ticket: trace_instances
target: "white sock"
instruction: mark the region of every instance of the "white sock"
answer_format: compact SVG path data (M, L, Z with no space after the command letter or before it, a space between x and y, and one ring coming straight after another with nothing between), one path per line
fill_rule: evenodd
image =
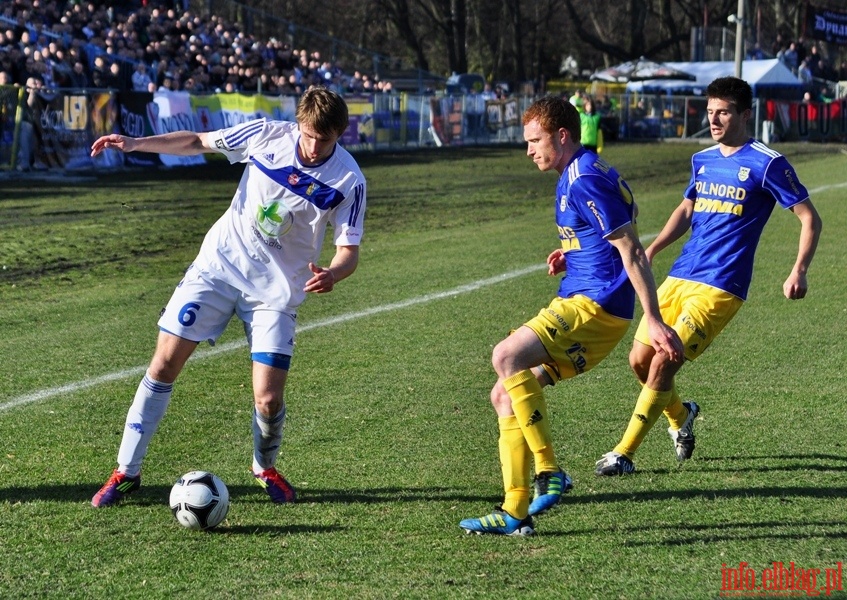
M259 414L254 407L252 424L254 449L253 456L253 467L254 473L258 473L274 466L278 455L282 438L286 412L284 403L281 409L275 416L267 418Z
M118 455L118 470L132 477L140 473L142 461L147 452L149 443L165 413L172 395L173 383L163 383L153 380L146 372L138 387L132 404L127 414L125 427Z

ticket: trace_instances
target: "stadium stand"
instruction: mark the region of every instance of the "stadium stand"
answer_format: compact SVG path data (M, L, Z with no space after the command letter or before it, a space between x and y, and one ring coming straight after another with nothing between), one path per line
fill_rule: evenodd
M30 76L39 75L48 89L81 87L110 88L120 90L140 89L132 78L143 68L149 75L148 89L186 90L195 93L220 91L275 94L299 94L310 85L319 83L346 94L394 91L394 84L360 67L346 73L338 64L321 56L321 51L293 47L287 42L276 38L260 39L221 16L204 17L163 4L143 3L130 11L90 2L59 2L55 0L13 0L4 4L0 18L0 69L14 85L23 85Z

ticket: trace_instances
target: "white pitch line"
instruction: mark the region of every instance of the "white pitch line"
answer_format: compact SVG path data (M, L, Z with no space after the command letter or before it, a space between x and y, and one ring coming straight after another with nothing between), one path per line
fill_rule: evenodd
M468 284L443 292L430 294L357 312L349 313L297 327L299 332L342 323L357 319L450 297L473 291L534 272L546 268L545 264L532 266ZM146 370L146 365L107 374L97 377L56 387L35 391L12 399L0 404L0 412L22 405L32 403L60 395L73 393L111 382L134 376L141 376ZM237 349L246 345L246 341L238 341L216 346L208 350L197 352L190 360L200 360ZM810 195L828 190L847 187L847 181L842 183L820 186L809 190ZM643 244L654 238L657 234L648 234L640 237Z
M296 329L300 332L344 323L354 320L447 298L473 291L548 268L546 264L539 264L516 270L456 287L450 290L423 295L399 302L387 304L356 312L348 313L302 325ZM147 365L131 368L76 382L32 392L12 399L0 404L0 412L19 406L36 402L64 394L76 393L102 384L143 375ZM201 360L244 347L247 341L241 340L219 345L209 349L197 351L190 360ZM643 243L656 237L655 233L640 238Z
M842 182L842 183L820 186L816 188L808 190L810 194L818 193L832 189L835 189L847 187L847 182Z
M451 297L470 292L547 268L545 264L524 268L460 286L450 290L425 295L394 303L374 307L364 310L345 314L305 324L297 328L299 332L345 323L354 320ZM79 392L103 384L134 376L142 376L146 370L146 366L135 367L64 385L36 391L14 398L0 404L0 412L19 406L51 398L59 395ZM247 346L245 339L218 345L210 349L197 351L190 360L201 360Z

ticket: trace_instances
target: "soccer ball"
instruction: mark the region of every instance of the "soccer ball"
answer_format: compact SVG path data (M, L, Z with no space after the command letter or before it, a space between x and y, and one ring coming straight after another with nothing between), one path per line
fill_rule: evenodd
M227 515L229 508L229 493L227 488L220 478L211 473L203 471L192 471L181 476L172 488L169 500L170 507L178 522L186 528L196 530L204 530L213 528L221 523Z

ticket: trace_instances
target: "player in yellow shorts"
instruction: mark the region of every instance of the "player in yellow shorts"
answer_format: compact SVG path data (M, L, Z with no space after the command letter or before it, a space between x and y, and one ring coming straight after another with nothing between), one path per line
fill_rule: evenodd
M740 298L711 286L672 277L668 277L659 287L657 291L662 319L675 329L683 343L686 360L692 361L701 355L739 310L743 303ZM634 340L649 347L650 342L645 323L639 323Z
M776 205L792 211L802 224L795 264L783 285L784 296L791 300L805 297L807 290L806 274L815 252L821 229L821 220L792 167L784 157L747 134L747 124L752 114L752 91L748 83L734 76L715 79L707 88L707 110L712 138L718 144L693 155L690 182L682 201L646 252L649 259L691 230L691 235L659 290L662 317L673 326L685 344L685 358L692 361L703 352L732 318L746 299L751 280L755 253L762 231ZM682 402L675 386L675 376L682 364L670 360L649 341L643 322L637 331L630 355L630 364L643 387L621 442L596 462L597 475L622 475L634 472L633 456L646 435L662 413L667 417L677 459L683 461L691 458L695 445L693 426L700 409L696 402Z
M524 324L535 333L552 361L545 363L535 370L543 369L549 381L545 380L545 384L552 385L563 379L567 379L588 371L598 365L617 345L629 328L630 320L619 318L608 313L598 304L586 296L578 295L569 298L555 297L547 308L541 310L537 316Z
M644 310L651 344L682 362L682 345L676 333L661 320L654 282L647 257L634 229L636 206L627 184L610 165L580 145L580 118L576 109L563 98L551 96L536 101L523 115L524 133L529 155L541 171L555 170L559 175L556 193L556 222L560 246L547 257L549 275L563 274L557 297L534 318L496 345L491 361L498 378L489 395L498 418L500 459L505 493L504 502L486 516L461 520L459 526L468 532L507 535L528 535L534 532L533 516L548 511L573 484L558 462L553 449L549 415L542 387L591 369L608 355L624 334L633 316L636 294ZM529 472L534 462L535 470L534 486ZM535 495L530 503L531 485Z

